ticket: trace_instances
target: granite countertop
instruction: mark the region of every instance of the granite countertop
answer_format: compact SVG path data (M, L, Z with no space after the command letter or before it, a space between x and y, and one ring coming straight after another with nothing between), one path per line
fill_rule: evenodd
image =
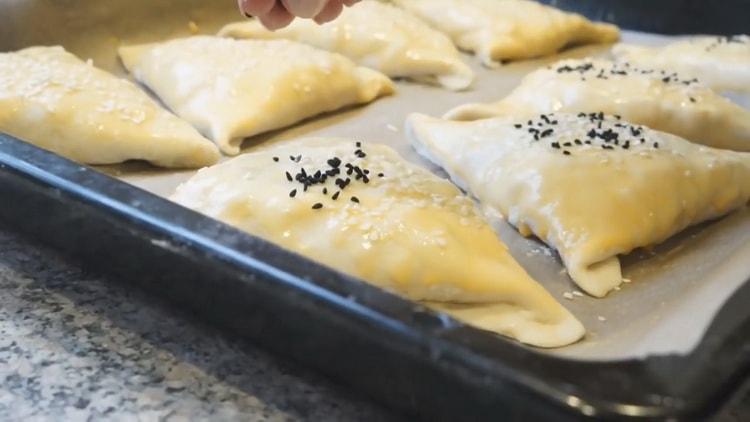
M296 365L239 342L234 342L216 331L141 293L84 272L66 263L55 254L0 228L0 414L0 420L135 420L152 421L225 420L276 421L287 420L336 421L376 421L398 419L395 415ZM718 420L750 420L750 384L745 395L740 395Z
M0 392L0 420L129 420L157 421L222 420L279 421L283 420L368 421L393 420L395 416L319 376L243 343L234 342L212 329L141 293L86 273L67 264L54 254L0 228Z

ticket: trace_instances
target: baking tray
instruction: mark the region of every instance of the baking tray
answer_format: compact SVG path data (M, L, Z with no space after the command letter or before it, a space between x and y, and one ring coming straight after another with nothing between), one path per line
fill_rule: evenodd
M193 172L163 172L138 163L91 169L4 136L0 142L0 193L4 199L0 219L89 267L142 287L233 333L299 360L364 391L384 403L422 417L435 419L572 418L583 416L702 418L718 409L750 372L750 312L746 305L750 299L750 214L747 210L689 231L650 251L625 258L625 274L636 281L606 299L562 300L562 292L575 290L554 255L536 241L522 238L502 221L495 222L501 235L524 266L587 325L588 337L575 346L547 351L531 349L461 324L162 199ZM94 0L63 2L17 0L0 2L0 51L36 44L62 43L80 56L117 73L123 72L113 54L117 44L156 40L187 33L196 26L203 32L214 32L221 23L237 18L232 2L210 5L200 1L110 1L105 6ZM437 115L462 102L495 99L512 88L527 72L546 61L523 62L490 72L469 59L481 76L475 90L461 94L400 82L398 95L367 106L335 113L246 142L247 150L306 135L349 136L388 143L417 163L427 164L405 145L400 128L405 114L415 110ZM664 38L628 32L625 38L659 44ZM567 51L567 56L601 53L601 47Z
M577 12L596 20L618 24L624 28L656 33L671 34L684 34L688 33L725 35L750 34L750 20L747 16L750 12L750 0L723 0L719 2L707 0L541 0L541 2L567 10Z

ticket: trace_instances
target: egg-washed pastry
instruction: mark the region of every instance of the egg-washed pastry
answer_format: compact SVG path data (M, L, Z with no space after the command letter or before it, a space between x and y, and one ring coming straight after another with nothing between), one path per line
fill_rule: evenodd
M202 133L215 141L224 153L232 155L239 153L242 141L248 137L294 124L306 118L354 104L366 103L394 91L393 83L385 75L367 68L359 67L346 57L287 40L237 40L218 37L196 36L156 44L122 47L119 52L124 65L137 79L154 91L159 98L178 115L192 124Z
M414 300L456 304L458 318L469 313L472 303L485 308L492 306L496 313L478 322L482 328L510 336L528 344L546 347L562 346L576 341L584 334L581 324L524 271L476 211L473 202L449 182L407 162L389 147L338 139L313 138L299 140L242 155L224 163L203 170L178 188L172 199L181 204L349 274L353 275Z
M680 41L661 47L651 47L623 44L613 47L613 53L617 58L640 66L654 67L673 70L689 77L695 77L708 86L716 90L750 91L750 35L736 35L731 37L702 36Z
M461 49L476 53L486 66L494 66L499 61L527 59L551 55L568 46L595 43L610 43L619 40L619 31L616 26L603 23L594 23L577 14L569 13L528 0L393 0L395 4L415 14L437 29L447 34Z
M309 44L313 46L345 55L361 65L375 69L391 77L403 77L422 82L439 84L449 89L458 90L468 88L474 80L474 73L461 59L459 52L447 36L431 27L410 13L391 5L372 0L367 0L345 9L339 17L331 22L321 25L310 20L298 19L285 28L274 31L267 30L257 19L231 24L221 30L219 35L237 38L268 39L288 39Z
M127 80L121 79L82 61L59 47L34 47L10 53L0 53L0 131L79 162L89 164L112 164L134 159L145 160L162 167L200 167L215 163L220 156L216 147L189 125L161 108L136 86Z
M446 121L421 115L411 115L407 123L410 139L421 153L441 166L460 184L473 194L486 206L499 212L525 236L534 235L558 251L570 276L584 290L595 297L603 297L622 282L619 255L626 254L637 248L656 244L692 225L721 216L746 205L750 199L750 154L716 149L691 143L675 136L636 125L602 114L575 114L553 113L522 120L510 116L469 122Z
M533 72L525 77L520 85L505 98L495 103L462 105L448 112L444 117L456 120L473 120L504 115L533 115L552 112L586 113L602 111L606 114L619 115L627 121L677 135L691 141L718 148L750 152L750 112L716 93L693 78L685 78L676 73L603 60L585 59L581 60L564 60Z

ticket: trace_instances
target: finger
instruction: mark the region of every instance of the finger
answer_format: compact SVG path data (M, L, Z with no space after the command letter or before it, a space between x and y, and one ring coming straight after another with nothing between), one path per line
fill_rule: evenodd
M322 24L334 20L340 14L343 8L342 0L329 0L324 8L314 19L318 24Z
M274 30L283 28L290 24L295 17L287 11L281 3L276 3L270 11L266 14L258 17L263 25L268 29L273 31Z
M282 2L285 7L292 15L303 18L312 18L318 15L323 9L326 4L326 0L282 0Z
M254 16L260 16L268 14L272 9L276 3L276 0L238 0L239 5L242 12L247 15Z

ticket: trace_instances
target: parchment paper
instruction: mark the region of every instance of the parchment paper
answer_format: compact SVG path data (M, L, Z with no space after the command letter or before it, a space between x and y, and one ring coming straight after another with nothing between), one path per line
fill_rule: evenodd
M631 281L604 299L596 299L582 295L569 278L555 253L535 239L525 239L503 221L494 221L500 235L524 267L583 322L588 331L586 338L577 344L548 352L576 359L605 360L645 356L649 354L686 353L697 344L712 318L732 293L750 278L750 210L745 209L723 219L691 229L653 249L637 251L623 259L624 276ZM223 23L240 19L233 0L211 1L189 0L118 0L100 1L0 0L0 52L38 44L62 44L84 59L92 58L97 66L125 76L115 56L116 47L122 44L160 40L197 32L214 33ZM409 147L403 136L402 129L405 116L412 112L440 115L454 106L468 102L497 100L509 92L525 74L540 66L564 57L580 57L591 54L608 55L608 47L584 47L547 59L510 64L498 69L484 69L473 57L465 56L477 72L478 80L473 90L461 93L399 81L397 95L379 100L373 104L314 118L290 128L246 140L245 151L304 136L338 136L355 138L364 142L381 142L396 148L403 156L444 176L443 172L429 165ZM158 170L143 163L128 163L124 165L101 167L102 171L159 195L166 196L195 172ZM625 31L624 41L658 45L671 38ZM727 93L729 97L746 107L750 106L750 95Z

